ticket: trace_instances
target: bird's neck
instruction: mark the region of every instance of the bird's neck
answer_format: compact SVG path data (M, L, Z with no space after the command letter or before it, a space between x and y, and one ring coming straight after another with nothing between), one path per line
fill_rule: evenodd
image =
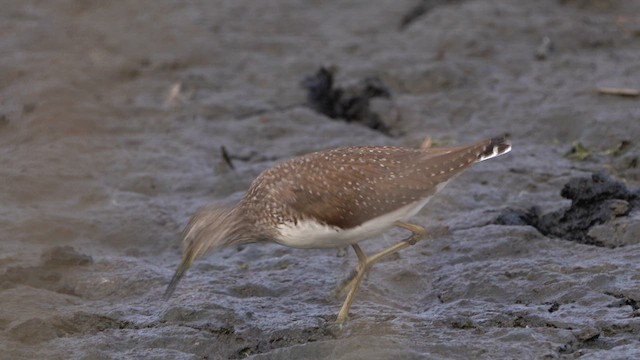
M274 235L273 230L264 224L264 221L260 221L260 214L256 211L255 207L249 206L246 203L244 198L231 210L232 214L231 216L237 220L238 226L242 233L241 238L244 243L249 243L267 241L274 241Z
M241 203L230 209L227 215L228 233L229 245L236 245L253 243L268 239L264 231L261 230L254 218L253 214L249 212Z

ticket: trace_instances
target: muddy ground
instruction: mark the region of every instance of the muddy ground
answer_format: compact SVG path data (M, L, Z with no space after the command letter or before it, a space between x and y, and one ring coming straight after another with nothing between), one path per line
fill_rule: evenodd
M639 185L640 98L598 94L597 87L640 88L640 2L623 0L465 1L178 1L156 0L120 2L76 1L2 1L0 6L0 359L294 359L553 358L618 359L640 357L640 214L632 196ZM430 231L427 239L375 267L362 286L344 329L332 326L341 303L332 293L356 263L352 252L341 258L336 250L296 250L272 244L229 248L196 263L169 302L161 296L180 258L179 234L190 214L207 203L236 201L258 173L277 162L310 151L352 144L418 146L427 135L440 145L463 144L507 132L513 137L511 154L479 164L453 182L414 219ZM560 195L568 181L586 181L601 171L628 189L629 198L612 195L596 205L606 214L578 235L595 241L576 241L572 226L544 233L533 225L547 214L564 214L572 201ZM334 74L332 90L343 88L333 119L318 112L322 106L308 104L309 79L324 66ZM394 243L405 234L395 230L362 245L370 253ZM366 98L366 81L381 85L387 93ZM350 109L350 95L363 107ZM371 127L371 118L385 126Z

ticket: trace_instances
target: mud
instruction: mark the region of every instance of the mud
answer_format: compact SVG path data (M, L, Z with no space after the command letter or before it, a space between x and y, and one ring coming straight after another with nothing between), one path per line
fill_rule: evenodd
M589 177L579 177L573 178L562 188L560 195L564 198L571 200L571 206L541 215L541 209L535 206L527 209L506 209L496 218L495 223L501 225L528 225L532 226L545 235L597 246L622 246L637 243L640 235L636 230L637 222L633 217L640 212L640 190L630 191L623 183L614 180L603 173L597 173ZM606 232L613 226L619 227L620 222L625 224L622 231L618 233L610 233ZM623 238L628 241L615 241ZM629 219L631 213L635 214Z
M640 48L640 3L620 0L469 1L353 1L349 2L153 0L116 3L90 0L42 1L2 1L0 16L0 246L0 359L327 359L422 359L426 358L611 359L639 358L640 246L637 239L639 216L632 199L613 196L580 209L585 214L610 217L585 231L558 223L560 230L604 244L597 247L544 234L525 223L493 224L506 209L540 208L537 217L571 208L572 201L558 195L568 182L585 191L573 178L589 178L600 171L632 191L639 188L640 99L599 94L598 87L638 88ZM356 265L352 252L338 258L336 250L298 250L270 244L225 249L195 263L173 298L164 302L161 297L180 259L180 232L191 214L204 204L236 202L259 172L282 160L311 151L348 145L387 145L418 146L429 136L435 146L464 144L510 132L514 146L511 154L480 163L450 183L413 221L427 228L429 237L376 266L362 284L345 328L333 325L341 303L333 291ZM369 98L368 113L377 115L392 136L355 122L335 121L309 107L301 80L324 67L338 69L332 89L357 89L364 79L378 78L391 96ZM406 236L400 229L360 244L368 254L381 250ZM566 156L579 142L588 156ZM542 60L538 54L547 37L553 45ZM570 223L580 220L576 209ZM582 191L571 195L580 201Z

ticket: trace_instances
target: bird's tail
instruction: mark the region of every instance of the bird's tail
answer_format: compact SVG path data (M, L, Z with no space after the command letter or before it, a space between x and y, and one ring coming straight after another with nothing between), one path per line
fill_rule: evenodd
M486 160L509 152L512 148L510 140L506 134L505 136L497 137L490 139L484 141L478 144L482 149L478 156L477 161L478 162Z

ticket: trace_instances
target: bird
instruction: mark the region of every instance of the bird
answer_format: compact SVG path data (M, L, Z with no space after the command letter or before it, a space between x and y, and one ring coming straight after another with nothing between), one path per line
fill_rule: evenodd
M337 248L352 247L358 259L358 264L351 276L342 286L347 295L335 321L339 324L344 324L364 275L380 260L414 244L425 236L425 227L408 222L450 181L474 164L507 153L511 150L511 140L505 135L458 147L432 147L430 137L418 148L391 146L352 146L320 151L293 158L265 170L253 181L241 200L233 206L219 207L208 206L196 211L182 232L183 258L166 289L163 297L169 300L180 280L195 260L224 247L251 243L274 242L288 247L305 249L316 248ZM411 234L399 242L375 254L367 256L360 246L360 242L380 235L392 227L408 230Z

